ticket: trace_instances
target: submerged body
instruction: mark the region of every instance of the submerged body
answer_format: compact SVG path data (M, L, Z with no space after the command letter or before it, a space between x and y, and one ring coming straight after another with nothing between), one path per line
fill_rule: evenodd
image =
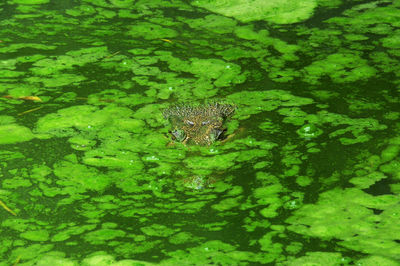
M174 106L163 111L164 118L169 120L172 127L170 132L176 141L186 144L209 145L222 138L223 134L225 130L224 125L225 120L231 116L234 112L235 106L227 104L212 103L214 104L208 104L201 106Z

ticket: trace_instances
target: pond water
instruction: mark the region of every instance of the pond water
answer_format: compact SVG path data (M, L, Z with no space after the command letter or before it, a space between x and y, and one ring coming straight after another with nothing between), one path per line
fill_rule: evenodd
M286 0L174 1L152 0L141 1L125 0L7 0L0 5L0 265L363 265L400 265L400 99L400 1ZM201 105L210 102L222 102L236 106L235 114L225 123L227 140L203 146L173 143L168 122L163 117L162 110L178 104Z

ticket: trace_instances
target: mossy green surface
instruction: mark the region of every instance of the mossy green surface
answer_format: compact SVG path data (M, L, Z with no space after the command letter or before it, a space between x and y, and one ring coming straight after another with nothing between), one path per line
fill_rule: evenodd
M169 1L161 0L139 1L123 0L45 1L12 0L0 3L3 16L0 22L0 170L0 265L294 265L398 265L400 251L399 236L400 151L398 97L400 80L399 3L387 0L377 1L276 0L272 1ZM217 102L235 105L236 109L220 139L208 146L186 145L173 140L162 110L182 104L200 105Z
M282 24L294 23L299 22L308 18L312 15L313 11L316 6L316 1L312 0L305 1L279 0L268 1L268 2L259 0L255 1L242 0L228 1L206 1L201 0L193 2L194 4L214 12L233 17L243 22L247 22L257 20L264 20Z
M29 128L15 124L8 124L6 125L0 125L0 144L11 144L15 143L28 141L34 138L35 136L31 131Z
M19 4L34 5L49 3L49 0L12 0L11 2L15 4Z

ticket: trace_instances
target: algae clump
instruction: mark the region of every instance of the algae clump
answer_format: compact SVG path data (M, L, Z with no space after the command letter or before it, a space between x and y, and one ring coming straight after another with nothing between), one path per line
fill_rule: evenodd
M0 125L0 144L10 144L28 141L34 138L35 136L31 131L29 128L15 124L9 124L5 125Z
M198 0L193 2L194 5L202 7L214 12L235 18L243 22L248 22L258 20L264 20L275 23L282 24L287 24L296 23L308 19L313 13L314 9L317 5L317 1L313 0L298 1L294 0L271 0L267 1L263 0L243 0L221 1Z

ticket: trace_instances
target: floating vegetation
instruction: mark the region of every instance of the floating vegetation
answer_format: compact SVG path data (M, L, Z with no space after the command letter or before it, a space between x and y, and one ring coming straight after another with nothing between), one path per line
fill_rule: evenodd
M235 109L235 106L227 104L214 103L201 106L182 105L174 106L164 110L163 113L164 118L170 120L172 129L170 131L174 138L176 140L183 143L192 143L203 145L209 145L213 143L217 140L223 137L222 133L226 130L223 125L226 119L232 115Z
M7 206L4 202L0 200L0 206L8 212L15 216L16 216L16 213Z
M399 38L400 5L393 1L256 0L206 1L162 1L104 0L88 1L10 0L1 3L0 78L0 265L270 265L398 265L400 250L399 236L400 152L399 123L400 45Z

